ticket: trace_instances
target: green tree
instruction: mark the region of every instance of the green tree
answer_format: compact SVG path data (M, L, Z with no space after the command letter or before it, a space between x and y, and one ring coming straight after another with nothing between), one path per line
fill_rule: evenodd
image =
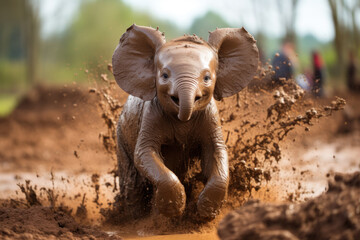
M194 21L189 30L190 34L195 34L202 38L206 40L208 39L209 31L212 31L216 29L216 28L220 28L231 27L221 16L214 12L210 11L205 14L205 15L194 20Z
M107 62L111 62L111 58L114 50L121 36L126 30L130 26L135 23L139 25L151 26L155 28L157 27L166 34L167 39L173 38L176 35L180 34L178 28L171 23L157 20L145 13L135 11L121 1L117 0L97 0L93 1L83 1L80 5L79 10L69 27L65 31L47 39L44 48L44 59L51 59L58 62L57 68L64 68L68 66L74 70L85 67L90 69L91 71L96 72L98 67L104 68L101 66Z
M22 82L27 82L29 86L34 83L36 78L37 62L38 57L37 55L39 43L39 22L36 2L27 0L13 0L9 1L0 1L0 61L0 76L2 85L13 85L8 87L15 87ZM26 70L26 74L21 74L25 66Z
M347 58L348 51L352 51L356 54L359 54L360 48L360 29L358 25L356 16L360 13L360 0L347 0L349 1L341 0L328 0L329 6L330 6L332 19L335 33L334 44L335 49L337 58L338 74L340 77L344 77Z

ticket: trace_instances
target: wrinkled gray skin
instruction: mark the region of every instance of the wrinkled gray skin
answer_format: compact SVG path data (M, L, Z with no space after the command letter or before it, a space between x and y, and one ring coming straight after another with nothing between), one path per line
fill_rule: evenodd
M211 219L216 215L226 197L229 179L228 158L223 138L215 99L219 100L237 93L247 85L256 71L258 62L258 51L253 37L243 29L218 29L211 33L207 42L195 36L186 36L167 42L160 31L147 27L132 25L122 36L113 56L113 67L115 79L121 88L130 94L118 121L118 156L120 187L120 203L123 208L124 214L136 218L148 212L152 205L162 214L169 217L181 215L185 209L186 199L185 189L182 183L189 167L190 159L200 158L202 173L207 182L197 201L198 212L202 218Z

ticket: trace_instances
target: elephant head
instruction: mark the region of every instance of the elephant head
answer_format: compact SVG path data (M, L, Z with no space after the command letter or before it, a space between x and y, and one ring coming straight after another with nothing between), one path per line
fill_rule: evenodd
M208 43L196 36L185 36L166 42L164 35L157 29L133 25L122 36L113 56L113 70L116 81L123 90L132 95L147 101L156 97L165 112L176 117L182 121L188 121L195 111L204 110L213 97L217 100L236 94L250 82L258 66L258 52L254 38L243 28L239 29L229 28L217 29L210 33Z

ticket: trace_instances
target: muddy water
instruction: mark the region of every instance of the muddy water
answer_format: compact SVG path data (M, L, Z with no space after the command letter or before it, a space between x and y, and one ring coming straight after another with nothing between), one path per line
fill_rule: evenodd
M217 235L216 231L215 231L211 233L203 233L199 234L195 233L196 234L180 234L166 235L160 236L140 237L126 237L125 235L124 239L133 240L140 240L138 239L147 240L185 240L183 239L192 240L218 240L219 238Z

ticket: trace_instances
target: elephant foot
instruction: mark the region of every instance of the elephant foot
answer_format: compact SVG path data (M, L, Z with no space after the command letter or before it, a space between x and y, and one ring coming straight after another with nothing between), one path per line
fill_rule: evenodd
M185 190L183 185L179 181L175 182L161 184L158 185L155 195L155 207L159 212L161 214L168 217L180 216L184 212L186 200Z
M198 212L200 216L201 217L205 219L213 219L218 214L221 207L225 199L227 190L227 184L225 183L218 183L215 181L209 181L200 195L199 198L197 205Z

